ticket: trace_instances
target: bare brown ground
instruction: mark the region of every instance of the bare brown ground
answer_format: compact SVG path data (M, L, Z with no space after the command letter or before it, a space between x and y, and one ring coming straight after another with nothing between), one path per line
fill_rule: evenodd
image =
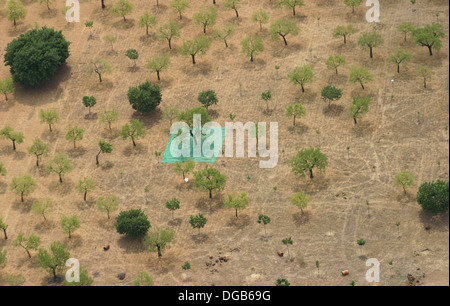
M421 211L414 198L418 186L425 181L448 178L448 94L444 88L448 75L448 1L420 1L413 7L408 0L381 2L381 25L368 24L364 17L366 8L360 7L354 15L339 1L308 1L295 19L290 11L269 5L267 1L243 0L239 21L219 4L219 27L231 22L238 26L227 50L219 41L193 66L190 60L176 53L183 40L175 39L170 69L162 74L163 104L152 115L142 116L132 110L126 98L127 89L146 80L157 81L144 66L148 58L168 51L167 43L156 41L154 31L146 38L144 29L137 28L138 17L146 10L154 11L161 25L176 16L169 8L166 0L157 8L154 1L133 0L135 7L125 27L121 20L100 9L99 1L81 1L81 23L68 25L61 13L62 3L54 4L51 13L36 1L25 1L29 15L14 28L0 12L0 48L2 55L8 42L35 25L54 27L62 31L71 44L68 62L47 86L35 91L18 87L9 102L0 102L0 128L8 124L25 133L26 139L14 153L8 140L0 140L0 161L6 165L8 175L0 178L0 214L9 226L9 240L0 240L0 247L8 251L8 265L0 273L0 285L8 273L22 273L26 278L26 285L48 285L50 276L39 267L36 257L28 259L24 251L10 245L19 232L39 234L46 249L54 240L66 243L71 254L87 267L96 285L130 285L140 271L153 275L157 285L273 285L276 278L285 277L294 285L348 285L351 280L365 286L366 258L377 258L381 263L381 284L386 285L405 285L407 273L419 278L426 285L449 285L448 213L437 220ZM171 106L183 109L197 106L197 92L210 88L217 91L220 101L212 110L221 124L227 121L230 112L237 114L237 121L279 121L280 161L276 169L259 169L257 159L219 159L215 166L228 177L226 190L209 201L206 193L198 192L173 173L171 165L159 163L153 151L164 151L169 138L168 123L161 118L161 110ZM145 253L144 246L117 235L112 222L95 208L95 198L110 193L119 195L122 209L143 208L153 225L175 227L177 237L159 261L155 253ZM444 24L446 33L442 49L430 58L426 49L405 42L396 29L405 20L421 26L437 21ZM72 158L74 169L60 186L56 175L46 175L26 150L36 136L51 143L51 154L43 159L43 166L58 152L66 152ZM299 148L320 144L329 159L329 168L313 180L295 178L287 163ZM267 24L262 31L251 20L251 14L259 8L267 10L272 20L283 18L297 21L301 28L299 37L288 37L289 47L284 47L282 42L271 42ZM148 134L136 148L114 135L131 117L145 121ZM303 64L315 64L316 81L303 94L287 80L287 72ZM23 204L9 189L10 178L31 172L39 187ZM249 32L263 36L266 49L252 65L241 52L240 41ZM355 44L359 34L375 28L383 34L385 46L377 49L373 60ZM232 211L223 210L223 199L227 192L248 192L252 203L236 220ZM370 95L373 101L369 112L356 128L347 113L352 96ZM351 65L366 65L376 76L364 93L358 86L347 82ZM181 22L183 39L187 39L201 33L201 27L193 23L193 16L201 6L210 5L211 1L196 0ZM93 58L108 58L115 70L100 85L96 77L85 74ZM331 112L320 99L320 89L329 83L343 88L345 95ZM47 196L53 198L56 208L46 224L29 210L32 202ZM412 62L398 75L386 58L400 46L412 52ZM61 112L61 121L51 134L38 118L39 109L56 108ZM61 232L59 216L74 214L81 219L82 225L70 240ZM291 119L284 116L285 107L296 100L307 107L307 114L294 130ZM86 205L74 188L77 181L85 176L93 178L98 184ZM345 48L340 39L330 38L335 25L353 23L358 30ZM394 174L405 170L411 171L418 179L406 196L394 183ZM96 118L104 109L120 110L120 119L111 135ZM304 189L311 197L310 205L302 217L290 203L291 194ZM334 52L347 56L347 64L336 77L323 63ZM64 137L68 126L79 125L87 131L77 150ZM113 154L101 156L101 167L94 166L99 139L111 140L114 148ZM199 236L188 224L189 215L203 212L209 221ZM415 71L421 63L430 66L434 73L426 91ZM164 203L175 196L181 200L181 209L174 214L178 221L173 224ZM273 91L272 115L264 115L260 94L269 89ZM98 102L90 119L81 102L83 95L95 95ZM208 268L205 263L220 253L232 256L228 263ZM124 54L127 48L136 48L140 54L136 71ZM287 252L280 240L292 235L294 243L285 259L277 257L276 250ZM271 217L267 238L256 220L261 212ZM113 51L103 38L106 34L118 36ZM187 260L193 268L183 278L181 266ZM7 67L1 66L0 79L10 75ZM94 20L92 32L83 26L86 20ZM127 278L120 282L115 275L126 271ZM360 237L368 241L363 248L355 243ZM321 263L320 279L315 268L316 259ZM350 276L343 278L340 271L350 269ZM418 111L423 117L421 125L416 122ZM424 231L424 224L432 224L431 231ZM112 246L107 253L102 248L106 243ZM395 224L401 222L399 239ZM352 149L348 158L346 149L349 145ZM364 204L370 200L370 213Z

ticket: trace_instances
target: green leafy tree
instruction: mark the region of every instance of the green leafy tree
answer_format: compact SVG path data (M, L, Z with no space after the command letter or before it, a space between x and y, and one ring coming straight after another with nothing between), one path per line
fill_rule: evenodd
M409 172L399 172L401 173L397 173L395 177L395 182L396 186L401 186L403 189L405 194L407 193L406 188L410 187L413 183L414 183L415 179L414 175Z
M96 97L90 96L91 97L85 96L83 98L83 105L89 109L89 115L91 112L91 107L94 107L97 103L97 99L94 98Z
M297 154L291 159L290 164L292 168L292 172L296 175L304 178L306 173L309 173L310 178L312 179L314 178L313 171L316 168L324 173L328 164L328 157L323 153L322 153L320 148L311 148L299 150Z
M225 44L226 48L228 48L228 39L232 37L235 32L235 27L233 24L229 24L224 28L222 30L217 28L214 28L213 37L215 39L223 41Z
M102 83L103 81L102 75L109 74L112 72L112 68L109 61L107 59L99 60L101 59L97 59L93 61L92 60L92 65L90 67L88 71L90 74L95 73L97 74L99 78L99 82Z
M289 238L282 239L282 243L285 245L286 245L288 252L288 256L289 254L289 245L293 245L293 241L291 237L287 237Z
M254 57L264 51L264 46L262 38L256 35L250 34L248 37L241 41L242 51L246 56L250 57L250 61L254 63Z
M53 201L48 197L45 198L45 199L37 201L34 201L34 202L31 208L33 212L43 217L45 222L47 220L46 216L54 210L53 203Z
M411 22L405 22L401 24L400 24L398 28L398 30L404 37L404 41L406 42L407 40L407 36L408 34L412 34L414 30L414 27Z
M116 218L115 228L119 234L124 234L132 238L140 238L144 237L147 233L151 225L147 217L142 210L138 209L133 209L126 211L122 211Z
M278 278L275 283L275 286L290 286L290 282L287 279L283 278Z
M182 269L186 271L191 269L191 264L187 261L182 265Z
M370 33L363 33L358 40L358 44L363 50L368 49L369 49L370 53L370 58L373 58L373 48L379 47L380 46L384 43L384 39L382 38L381 34L375 31L374 31Z
M189 7L190 9L190 4L188 0L173 0L170 4L171 9L175 12L179 14L180 21L182 18L182 13L184 13Z
M329 108L331 104L331 102L336 101L337 101L341 98L343 94L342 90L333 86L329 85L327 85L322 89L321 94L322 98L324 102L328 103Z
M15 89L14 86L14 82L12 77L8 77L1 81L0 82L0 94L2 94L5 96L5 100L8 101L8 94L14 93Z
M130 87L127 95L132 108L139 112L146 114L150 113L161 103L162 97L160 88L158 84L151 83L147 81L141 84L137 87Z
M84 177L83 179L79 180L75 188L77 192L84 194L84 201L87 201L87 193L92 191L95 190L95 181L92 179L91 179Z
M80 266L79 282L74 282L76 281L70 282L69 283L66 279L65 282L65 286L75 286L79 287L86 286L90 286L92 285L94 281L93 278L90 278L89 275L87 268L83 266Z
M249 204L248 194L244 192L240 194L228 194L228 199L225 200L224 205L226 209L234 209L235 211L236 219L238 216L238 210L242 210L246 208Z
M157 75L158 81L160 81L160 72L161 72L167 69L170 64L170 58L167 54L162 56L158 56L153 58L147 63L147 67L152 73L156 73Z
M136 286L152 286L154 285L154 281L152 277L147 273L143 272L141 272L137 275L139 276L133 281L133 285Z
M8 227L8 225L4 222L2 218L0 216L0 229L3 230L4 238L6 241L8 238L7 233L6 231Z
M288 45L286 38L287 35L297 36L299 33L299 28L297 25L295 21L288 20L278 19L271 24L270 31L271 37L273 41L276 41L280 39L280 37L284 39L283 40L286 46Z
M162 258L162 253L164 250L169 248L169 243L173 240L175 233L174 229L168 228L161 228L157 227L150 230L144 240L144 244L147 248L147 252L157 252L158 258Z
M19 144L23 143L23 142L25 138L24 134L21 132L14 132L13 128L9 126L7 126L1 130L0 131L0 137L3 138L11 140L13 145L13 149L15 152L16 148L16 143Z
M270 223L271 221L270 217L266 216L266 215L261 214L258 216L258 220L257 222L258 224L262 224L264 227L264 233L266 236L266 225Z
M70 127L65 137L66 140L71 141L73 142L74 148L75 150L76 146L76 141L81 141L83 138L84 133L84 129L74 126L76 127Z
M433 54L433 49L438 50L442 49L442 40L445 36L445 30L443 25L437 24L426 25L426 26L422 28L418 28L414 29L412 35L414 42L418 45L429 48L429 55L432 56Z
M128 58L134 61L134 67L136 67L136 61L139 57L139 54L137 50L135 49L130 48L129 50L128 48L125 54Z
M205 8L201 9L198 13L194 15L194 19L195 23L199 25L201 24L203 27L203 33L207 34L206 33L206 30L209 25L211 27L215 25L218 17L217 9L215 7L211 7L209 8Z
M68 234L69 239L71 238L74 231L80 228L80 221L77 216L74 215L70 217L66 216L62 216L60 220L61 227L64 233Z
M226 184L226 179L225 175L221 174L217 169L206 167L205 169L195 172L194 171L195 187L203 191L209 192L209 197L211 200L213 191L220 191L224 189Z
M363 0L343 0L345 5L349 7L353 7L352 8L353 13L355 13L355 7L360 6L362 4Z
M303 93L305 92L305 90L304 86L308 83L312 83L314 80L315 75L313 71L315 66L311 65L305 65L307 66L300 67L296 67L292 72L288 74L288 76L291 82L295 85L300 85Z
M183 43L179 50L180 54L184 56L190 56L192 57L192 61L195 66L196 62L195 57L198 54L204 54L209 50L211 46L211 42L210 39L203 35L194 38L194 40L188 40Z
M30 174L26 174L21 177L13 177L10 185L10 189L15 193L20 196L21 196L21 202L24 202L24 196L27 196L31 194L36 188L37 184Z
M205 107L196 107L198 108L189 109L178 114L178 120L184 122L189 125L189 126L192 130L193 127L193 121L194 115L200 115L202 123L206 123L211 121L211 119Z
M179 116L179 112L177 108L175 107L170 107L166 109L165 109L162 114L164 119L169 120L170 124L170 126L172 126L172 122Z
M304 213L304 209L306 209L310 199L308 195L306 195L304 191L302 191L295 193L291 198L291 204L295 206L300 209L302 214Z
M22 247L27 253L29 257L31 259L31 255L30 250L37 250L41 242L40 237L32 233L30 236L26 237L23 233L19 233L17 237L12 243L13 246L18 247Z
M333 36L334 38L338 38L343 37L344 41L344 44L347 44L347 38L356 33L356 29L350 24L351 25L343 26L337 26L333 32Z
M346 60L345 56L337 54L336 55L332 55L327 59L326 64L328 69L331 70L335 70L336 74L338 74L338 68L341 66L346 64Z
M262 92L261 99L266 102L266 110L268 113L269 109L269 101L272 100L272 94L270 90L266 92Z
M50 4L51 4L56 0L39 0L39 1L41 5L44 4L46 5L48 10L50 10Z
M112 145L109 143L105 141L100 140L99 143L100 150L96 156L96 164L99 165L99 155L102 153L106 154L110 154L112 151Z
M56 155L53 160L48 163L46 170L47 173L54 173L58 174L60 183L64 182L63 181L62 178L65 174L69 173L73 170L73 166L70 160L66 154L62 152Z
M16 21L21 19L25 19L27 12L21 1L17 0L9 0L8 4L5 10L5 16L6 14L8 20L13 22L13 23L15 27L17 23Z
M144 128L144 123L140 121L137 119L133 119L129 125L128 123L123 126L121 131L119 132L119 136L121 136L124 140L128 138L132 139L133 146L137 147L136 146L136 144L135 140L140 139L145 137L146 133L145 129Z
M39 266L43 268L47 271L53 275L53 280L57 282L57 274L62 273L65 266L66 261L70 258L70 253L66 249L66 245L60 242L53 242L50 247L50 252L44 249L39 249L37 256L39 262Z
M117 122L119 117L119 113L118 110L114 109L110 110L106 110L102 113L100 115L100 121L103 123L107 124L110 131L111 131L111 124Z
M166 202L165 207L172 212L172 219L174 219L174 211L180 209L180 202L177 198L173 198L172 200Z
M365 88L365 83L373 81L374 76L373 75L366 67L362 66L353 66L352 68L351 66L349 81L352 83L359 83L364 91Z
M441 180L438 180L434 182L426 182L422 184L419 188L417 195L417 201L422 207L424 211L428 211L432 213L446 213L449 209L449 181L445 182Z
M167 24L164 25L159 28L157 32L158 38L160 40L167 40L169 45L169 49L172 50L172 40L175 38L180 37L180 27L176 21L172 20Z
M42 29L33 29L20 36L12 41L7 45L4 60L6 66L10 66L10 71L14 81L26 86L38 87L49 81L51 76L55 74L66 61L70 54L69 49L70 42L66 41L61 31L56 31L52 28L43 27Z
M225 0L223 4L225 8L234 10L236 14L236 17L239 18L239 14L238 9L239 9L241 0Z
M305 5L303 0L281 0L278 2L280 7L281 6L282 6L292 10L294 17L296 14L296 9L297 7L301 7Z
M51 133L52 131L52 125L53 125L59 122L59 113L57 110L51 109L46 111L42 109L41 109L39 114L40 122L43 123L48 124Z
M39 138L35 138L32 145L26 149L30 155L35 155L36 157L36 166L39 166L39 161L42 155L43 156L47 156L48 152L49 152L49 148L48 144L43 141Z
M286 111L286 116L288 117L292 117L294 118L293 123L294 127L296 124L296 119L297 117L300 118L306 115L306 110L304 106L302 104L298 103L296 104L292 104L287 106Z
M157 20L156 16L151 15L147 10L140 18L138 24L139 28L146 28L146 34L148 37L149 33L149 29L153 27L157 24Z
M358 98L354 97L352 103L349 110L352 117L355 125L358 123L358 119L362 118L362 116L368 112L369 106L371 102L371 98L370 97Z
M425 89L427 88L427 84L428 80L432 77L432 73L430 68L422 65L423 66L419 66L419 67L417 70L418 74L423 78L424 83L424 87ZM1 131L0 133L1 135Z
M262 28L263 24L267 24L269 21L269 16L267 12L265 10L261 9L259 11L255 12L252 16L252 21L256 23L259 23L260 27L260 30L262 30Z
M208 220L206 217L204 217L200 212L199 214L194 216L190 216L190 220L189 222L193 229L199 229L199 230L205 226Z
M97 207L100 212L105 212L107 213L108 221L110 218L110 214L115 211L116 211L119 205L119 200L118 196L114 195L110 195L106 196L102 196L97 199Z
M130 2L126 0L120 0L111 8L111 12L114 16L118 17L122 17L125 22L126 20L126 15L127 15L133 11L133 4Z
M218 101L218 99L214 90L207 90L199 93L198 97L198 101L208 110L209 107L213 105L217 105Z
M182 162L176 162L173 169L177 174L181 174L183 176L183 180L185 180L186 176L186 174L190 173L195 167L195 163L192 158L188 158L188 159Z
M397 72L400 73L400 66L401 64L405 64L406 65L411 59L411 54L407 51L403 49L399 48L397 51L389 56L389 61L394 64L397 65Z

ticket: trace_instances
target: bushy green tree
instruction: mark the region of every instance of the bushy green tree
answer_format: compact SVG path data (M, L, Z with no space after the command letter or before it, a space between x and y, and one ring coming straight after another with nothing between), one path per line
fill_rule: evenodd
M422 28L418 28L414 29L412 34L414 42L418 45L429 48L429 55L432 56L433 54L433 49L440 50L442 46L442 40L445 36L445 30L443 25L439 24L430 24Z
M248 37L241 41L242 51L246 56L250 57L250 61L252 62L254 61L254 57L264 51L264 46L262 38L256 35L250 34Z
M136 61L139 57L139 54L137 50L132 48L129 49L128 48L125 54L128 58L134 61L134 66L136 66Z
M258 217L258 219L257 223L259 224L263 224L264 228L264 232L266 236L266 225L270 223L271 221L270 217L269 217L265 215L261 214Z
M434 182L426 182L421 185L417 194L417 202L422 206L423 210L428 211L434 213L446 213L449 209L449 181L445 182L441 180L438 180Z
M371 102L371 98L369 97L358 98L354 97L351 105L349 111L354 121L355 126L358 122L357 120L361 118L362 116L368 112L369 106Z
M99 144L100 149L96 156L96 164L99 165L99 155L102 153L106 154L110 154L112 151L112 145L105 141L101 140L100 139Z
M303 149L299 150L297 154L291 159L290 164L293 173L298 176L303 177L308 173L311 179L314 179L313 170L317 169L325 173L326 168L328 165L328 157L323 153L322 153L320 148L310 148L308 149Z
M169 201L166 202L165 207L171 211L172 213L172 219L174 219L174 211L180 209L180 201L176 198L174 198Z
M138 209L132 209L127 211L123 211L117 216L115 226L116 229L119 234L124 234L132 238L140 238L144 237L147 233L151 225L147 217L142 210Z
M53 109L45 110L41 109L39 113L39 118L41 123L47 124L49 127L50 132L52 132L52 125L53 125L59 122L60 116L59 118L59 113L57 110Z
M8 101L8 94L13 93L14 93L15 89L14 86L14 82L12 77L8 77L3 80L0 81L0 94L2 94L5 96L5 100Z
M84 133L84 129L74 126L76 127L71 127L66 134L65 138L69 141L72 141L74 146L74 150L76 147L76 141L81 141L83 138Z
M87 201L87 193L92 191L95 190L95 181L92 179L84 177L83 179L79 180L75 188L78 192L84 194L84 201Z
M111 13L115 16L119 17L123 17L123 20L126 21L126 15L127 15L133 11L133 4L127 0L119 0L111 9Z
M194 216L190 216L190 220L189 222L193 229L199 229L199 230L205 226L208 220L206 217L204 217L200 212L199 214Z
M373 58L373 48L380 46L384 43L384 39L382 38L381 34L375 31L374 31L370 33L363 33L358 40L358 45L363 49L369 49L370 53L370 58Z
M74 231L80 228L80 221L78 217L74 215L70 217L66 216L62 216L60 220L61 227L64 233L68 234L69 239L71 238Z
M211 42L209 38L203 35L195 37L193 40L186 40L180 48L179 51L183 56L191 56L193 64L194 64L195 66L196 62L195 58L197 54L204 54L209 50L211 46Z
M29 31L10 42L7 46L4 58L5 65L10 67L11 74L14 81L26 86L38 87L50 80L51 76L58 71L61 66L65 64L70 54L69 49L70 42L66 41L61 31L55 31L54 29L45 27L41 29L34 29Z
M16 143L19 144L23 143L23 142L25 138L24 134L21 132L14 132L13 128L9 126L7 126L1 130L0 131L0 137L3 138L11 140L13 145L13 149L15 152L16 148Z
M330 107L332 101L337 101L341 98L343 94L342 90L331 85L327 85L322 89L321 94L323 101L329 104Z
M161 103L162 97L161 91L159 85L147 81L141 84L137 87L130 87L127 95L130 103L133 109L142 113L147 114L151 112Z
M365 88L365 83L373 81L373 75L366 67L362 66L353 66L352 68L351 66L349 81L352 83L359 83L364 91Z
M198 97L198 101L208 110L209 107L213 105L217 105L218 101L218 99L214 90L207 90L199 93Z
M201 9L198 13L194 15L194 19L195 23L203 26L203 33L207 34L206 33L207 26L211 27L215 25L218 17L217 9L214 7L208 7L210 8L205 8Z
M405 194L407 193L406 188L410 187L413 183L414 183L415 179L414 175L412 173L405 171L406 172L401 172L396 174L395 178L395 182L396 186L401 186L403 189Z
M109 195L107 196L102 196L97 199L97 207L99 211L108 213L107 214L108 220L110 219L110 214L114 211L116 211L119 205L119 200L118 196L114 195Z
M27 254L31 259L31 255L30 251L33 250L37 250L41 242L40 237L32 233L27 238L24 233L19 233L15 240L12 243L13 246L18 247L22 247L27 253Z

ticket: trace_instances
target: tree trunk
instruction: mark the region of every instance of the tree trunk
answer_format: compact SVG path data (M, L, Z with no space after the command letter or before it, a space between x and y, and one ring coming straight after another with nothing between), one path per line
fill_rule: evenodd
M239 18L239 14L236 8L234 9L236 14L237 18Z
M13 150L15 151L16 150L15 141L16 140L12 140L13 144Z
M106 7L104 3L104 0L101 0L102 9L104 9Z
M63 183L62 178L61 172L59 175L59 179L60 183Z
M212 190L210 190L209 193L209 198L212 199Z
M21 196L21 201L23 204L24 200L24 195L22 191Z
M87 199L87 191L85 191L84 196L84 200L86 203Z
M99 156L101 153L101 149L100 151L96 156L96 164L99 165Z
M6 231L6 228L3 229L4 235L4 239L7 240L8 238Z
M225 39L224 42L227 49L229 47L227 41Z
M293 11L293 15L295 16L296 15L296 11L294 6Z
M370 48L370 58L373 58L373 48Z
M49 124L49 128L50 132L52 132L52 128L51 124Z
M131 137L133 144L134 147L136 147L136 143L135 142L134 137Z
M354 118L354 124L357 125L357 119L354 115L353 120Z
M14 19L13 24L14 22L14 26L16 26L16 19Z
M160 80L160 71L157 71L157 76L159 82Z
M295 126L296 124L296 116L294 115L293 125Z
M191 53L193 63L195 66L196 62L195 59L195 55L192 55Z
M236 219L238 216L238 210L236 208L235 213Z
M426 77L425 79L424 77L424 87L426 90L427 86Z
M160 245L157 244L156 247L157 245L158 254L158 258L161 258L162 256L161 249Z
M302 91L303 94L305 91L304 87L305 86L301 85Z
M171 39L168 39L169 49L172 50L171 41Z
M284 41L286 47L288 45L287 41L285 37L286 36L281 35Z
M310 179L313 179L314 177L312 169L309 170L310 174Z
M98 73L100 84L102 82L102 78L101 73Z
M76 141L74 141L74 149L76 149Z
M430 57L431 56L433 56L432 47L433 46L428 46L429 50Z
M30 259L31 257L31 255L28 249L25 249L29 257Z
M365 90L365 88L362 82L360 82L362 89Z
M347 42L346 35L344 35L344 44L348 43Z
M40 156L36 155L37 159L36 160L36 165L38 168L39 164L39 157Z
M398 63L397 72L400 73L400 65Z
M8 101L8 97L6 93L4 94L5 96L6 101Z

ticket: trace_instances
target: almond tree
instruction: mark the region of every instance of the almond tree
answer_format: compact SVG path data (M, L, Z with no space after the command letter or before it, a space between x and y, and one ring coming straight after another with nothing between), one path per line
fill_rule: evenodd
M395 177L395 182L396 186L401 186L403 189L405 194L407 194L406 188L410 187L413 183L414 183L415 179L414 175L409 172L399 172L401 173L397 173Z
M302 191L295 193L291 198L291 204L292 204L300 209L302 214L304 213L304 209L306 209L310 199L308 195L306 195L304 191Z
M161 72L167 69L170 64L170 58L167 54L162 56L158 56L153 58L148 62L146 67L151 71L149 72L156 73L157 75L158 81L160 81L160 72Z
M114 195L110 195L106 196L102 196L97 199L97 206L98 210L102 212L106 212L108 217L108 221L110 218L110 214L117 209L119 205L119 201L118 196Z
M287 8L292 10L295 17L296 13L296 7L301 7L305 5L303 0L280 0L278 4L280 5L278 6L283 6Z
M445 30L443 25L437 24L426 25L426 26L422 28L418 28L414 29L412 34L414 42L418 45L429 48L429 55L432 56L433 54L433 49L440 50L442 46L442 42L441 39L445 37Z
M23 142L25 138L24 134L21 132L14 132L13 128L9 126L7 126L1 130L0 131L0 137L2 138L11 140L13 145L13 149L15 152L16 148L16 143L19 144L23 143Z
M96 161L97 167L99 164L99 156L101 153L108 154L112 152L112 145L109 143L105 141L100 140L99 143L100 150L96 156Z
M350 107L350 113L354 121L355 126L358 122L356 121L362 117L362 116L368 112L368 109L371 102L371 98L370 97L366 97L364 98L353 98L353 101L351 106Z
M234 209L236 218L238 217L238 210L242 210L246 208L249 204L248 194L244 192L240 194L228 194L228 199L225 200L224 205L226 209Z
M56 0L39 0L40 4L44 4L46 5L48 10L50 10L50 4L51 4Z
M195 163L192 158L188 158L188 159L182 162L176 162L173 168L174 172L183 176L183 180L187 179L186 178L186 174L190 173L195 167Z
M302 104L298 103L296 104L292 104L286 107L286 116L289 117L293 117L293 124L295 127L296 123L296 118L298 117L302 117L306 115L306 110L304 106Z
M4 176L6 175L7 171L3 163L0 162L0 176Z
M46 170L47 173L53 173L51 172L58 174L60 183L63 183L62 177L66 174L71 172L73 170L73 166L71 162L65 153L61 152L56 155L53 160L48 163Z
M225 0L224 3L223 2L225 8L229 9L233 9L235 11L237 19L238 17L239 19L239 15L238 11L240 4L241 0Z
M262 30L262 28L263 24L267 24L269 20L269 16L265 10L261 9L259 11L255 12L252 16L252 21L256 23L259 23L260 27L260 30Z
M32 145L26 149L30 155L35 155L36 157L36 165L38 168L39 164L39 160L41 156L47 156L48 152L49 152L49 148L48 144L44 142L39 138L35 138Z
M182 17L182 12L183 14L186 10L186 9L190 8L190 4L188 0L173 0L170 4L171 9L177 13L179 14L179 18L181 21Z
M114 109L110 110L106 110L102 113L100 115L100 121L108 125L110 132L111 130L111 124L118 121L119 114L118 110Z
M66 140L71 141L73 142L74 148L75 150L76 148L76 141L79 141L83 139L84 129L77 127L70 127L65 137Z
M10 185L10 189L16 194L21 196L21 202L24 202L24 196L28 196L29 195L35 190L37 185L35 180L34 180L30 174L26 174L21 177L13 177Z
M8 226L3 220L1 216L0 218L0 229L3 230L4 238L6 241L8 238L7 233L6 231L8 227Z
M16 26L16 21L21 19L25 19L27 12L27 11L20 0L10 0L5 11L6 16L9 21L13 21L14 26Z
M209 197L211 200L213 191L220 191L224 189L226 184L226 177L217 170L213 168L207 166L205 169L195 172L194 171L194 175L195 187L200 190L209 192Z
M31 257L30 250L37 250L40 244L40 237L34 234L30 234L30 236L26 237L23 233L19 233L17 237L12 243L13 246L18 247L22 247L27 253L29 257L30 259Z
M366 33L362 34L358 40L358 45L363 49L369 49L370 53L370 58L373 58L373 48L380 46L384 43L384 39L382 37L378 32L374 31L370 33Z
M175 38L180 37L180 27L176 22L172 20L167 24L164 25L159 28L157 32L158 38L160 40L167 40L169 45L169 48L171 51L172 47L171 43L174 37Z
M112 70L111 66L108 60L94 60L92 63L92 65L89 70L90 74L94 73L94 72L98 75L100 83L102 82L102 76L105 74L109 74L113 71Z
M345 45L347 42L347 38L355 33L356 33L356 29L350 24L351 25L343 26L337 26L333 32L333 37L336 38L343 37Z
M313 170L316 168L324 173L328 164L328 157L323 153L322 153L320 148L310 148L308 149L303 149L299 150L297 154L291 159L290 164L292 168L292 172L296 175L300 177L304 177L309 173L310 179L314 179Z
M391 62L396 65L397 65L397 72L400 73L400 66L403 62L406 65L411 59L411 54L407 51L403 49L399 48L396 52L396 53L390 55L389 60Z
M345 65L346 64L346 60L345 56L337 54L336 55L332 55L327 59L326 64L328 69L331 70L335 70L336 74L338 74L338 69L341 65Z
M344 4L349 7L353 7L352 8L353 13L355 13L355 8L356 6L360 6L362 4L363 0L343 0Z
M147 252L157 252L158 258L162 258L162 253L164 250L169 248L169 243L173 240L175 233L174 229L168 228L163 228L155 227L149 231L147 235L144 240L144 244L147 248Z
M225 28L221 30L216 28L214 28L213 37L215 39L223 41L225 44L226 48L228 48L228 39L233 36L233 35L235 32L235 26L232 24L230 24L225 27Z
M95 181L92 179L84 177L83 179L78 182L75 188L78 192L84 194L84 200L86 203L87 199L87 194L88 192L92 192L95 188Z
M119 0L111 9L111 13L115 16L119 17L123 17L124 23L126 20L126 15L132 12L133 8L133 4L130 2L126 0Z
M264 47L262 38L256 35L250 34L247 38L242 41L241 40L242 52L245 54L249 57L251 62L254 62L254 56L255 56L264 51Z
M405 22L399 25L398 30L404 36L404 40L406 43L407 39L407 35L409 34L412 34L414 30L414 27L411 22Z
M305 92L305 90L304 86L308 83L312 83L314 79L314 71L313 73L314 66L312 65L305 65L307 66L299 67L295 68L292 72L288 74L288 76L291 81L294 85L300 85L303 93Z
M206 35L206 30L208 26L214 26L217 20L218 16L217 10L215 7L211 7L207 9L202 9L201 11L194 15L194 20L196 24L202 24L203 28L203 31Z
M141 16L138 23L138 27L141 28L146 28L146 34L148 37L149 33L149 29L153 27L157 24L157 20L156 16L151 15L148 11L146 11L143 16Z
M286 36L290 34L290 35L297 36L299 33L299 28L296 24L295 21L278 19L271 24L270 31L271 37L273 41L276 41L280 39L280 37L284 39L283 40L286 46L288 45L286 38Z
M46 216L47 214L52 212L53 210L53 201L48 197L47 197L44 199L39 201L35 201L32 206L31 208L33 212L43 217L45 222L47 220Z
M60 221L61 227L64 233L68 234L69 239L71 238L74 231L80 228L80 221L77 216L74 215L70 217L64 216L62 216Z
M359 83L364 91L365 88L364 84L365 85L368 81L369 82L373 81L373 74L371 74L367 68L363 66L353 66L352 68L351 66L349 81L352 83Z
M58 123L59 121L59 113L57 110L51 109L46 111L42 109L41 108L39 115L39 116L41 123L43 123L48 124L50 132L52 132L52 125Z
M194 38L194 40L186 40L179 50L181 55L188 56L190 55L192 57L192 61L195 66L196 63L195 56L200 53L201 54L205 54L209 49L211 45L211 42L206 36L202 35Z
M420 66L417 71L418 71L418 73L423 79L424 83L424 87L426 90L427 86L427 81L432 77L432 73L430 68L426 66ZM1 130L0 133L1 135Z
M44 249L39 249L37 256L39 262L39 266L43 268L52 274L55 282L57 279L57 274L62 272L65 266L66 261L70 258L70 253L66 250L66 246L60 242L53 242L50 248L50 252Z
M129 125L128 123L123 126L121 131L119 132L119 136L120 136L124 139L130 138L132 140L133 146L137 147L136 146L135 140L142 138L144 138L146 134L146 132L144 128L144 123L136 119L133 119Z
M14 86L14 82L12 78L13 77L8 77L1 81L0 82L0 94L2 94L5 96L5 100L8 101L8 94L13 93L14 93L15 89Z

